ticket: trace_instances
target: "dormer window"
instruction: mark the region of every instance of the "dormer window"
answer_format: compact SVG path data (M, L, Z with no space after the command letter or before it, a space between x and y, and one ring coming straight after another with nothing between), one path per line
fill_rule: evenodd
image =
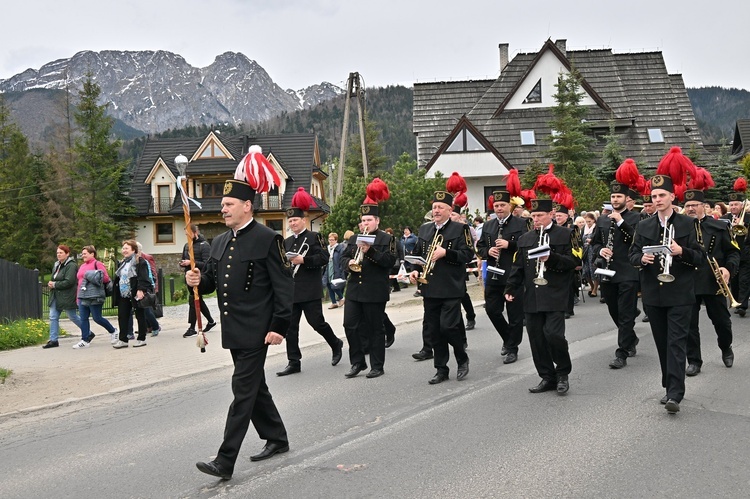
M541 103L542 99L541 78L540 78L526 97L523 102L524 104L537 103Z
M647 128L649 140L650 143L663 143L665 142L663 134L661 128Z
M204 159L209 158L226 158L226 155L216 143L210 142L207 146L201 153L199 157Z
M446 152L470 152L485 151L485 148L473 134L467 128L462 128L446 150Z
M535 145L535 134L534 130L521 130L520 133L521 145Z

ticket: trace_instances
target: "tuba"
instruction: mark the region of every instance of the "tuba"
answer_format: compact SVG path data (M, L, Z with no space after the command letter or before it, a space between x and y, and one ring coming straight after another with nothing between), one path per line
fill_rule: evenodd
M305 241L307 241L306 237L302 244L299 248L297 252L300 256L305 257L309 249L309 244ZM301 265L302 264L294 265L294 269L292 273L292 277L295 277Z
M533 283L539 286L543 286L548 284L548 281L544 278L545 268L545 262L541 261L541 259L537 259L536 266L536 270L537 276L533 279ZM540 228L540 235L538 245L539 246L549 245L549 235L545 233L544 228Z
M429 250L426 257L426 261L421 275L417 279L419 283L423 284L427 284L428 282L427 276L433 271L435 263L432 259L434 254L435 249L443 244L444 238L442 234L439 234L436 228L434 239L430 245Z
M355 272L361 272L362 268L362 262L364 254L361 248L359 246L353 259L349 261L348 268L349 266L350 271ZM366 226L363 235L368 235L368 229Z
M675 281L675 277L669 273L672 261L671 249L670 252L662 256L662 264L663 272L657 276L658 281L667 283ZM663 246L671 247L672 241L674 237L674 225L670 225L665 228L662 241Z

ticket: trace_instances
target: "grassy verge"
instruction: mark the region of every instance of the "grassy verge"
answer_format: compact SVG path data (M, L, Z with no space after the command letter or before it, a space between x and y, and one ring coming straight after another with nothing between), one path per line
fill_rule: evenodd
M24 319L0 324L0 351L14 349L46 343L49 337L49 325L46 321L39 319ZM65 333L61 330L60 334L62 337Z

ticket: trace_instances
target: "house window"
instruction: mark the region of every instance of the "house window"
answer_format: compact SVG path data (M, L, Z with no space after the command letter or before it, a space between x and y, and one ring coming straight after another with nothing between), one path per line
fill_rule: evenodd
M486 149L472 133L465 128L462 128L446 150L446 152L455 152L457 153L464 152L485 151Z
M223 193L224 183L201 183L202 194L202 198L219 198L223 197Z
M650 143L664 143L664 137L661 128L647 128Z
M158 244L163 244L174 243L174 223L170 222L165 223L155 223L155 230L156 234L155 241Z
M171 191L169 185L158 185L157 188L158 195L154 201L154 213L166 213L171 209L172 205Z
M199 155L200 158L225 158L227 157L218 145L214 142L210 142L203 151Z
M535 132L532 130L520 130L521 145L535 145Z
M283 223L283 219L265 219L265 225L273 230L283 237L284 237L283 228L284 230Z
M527 96L523 102L524 104L537 103L542 103L541 84L541 77Z
M279 190L278 186L276 186L267 192L266 199L266 203L265 209L270 210L276 210L281 209L281 198L279 194Z

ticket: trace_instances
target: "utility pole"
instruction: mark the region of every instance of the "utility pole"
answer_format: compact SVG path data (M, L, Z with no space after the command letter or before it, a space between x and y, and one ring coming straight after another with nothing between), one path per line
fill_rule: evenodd
M360 75L356 72L351 72L348 77L342 134L338 177L336 195L337 197L341 195L343 189L344 173L344 168L346 159L349 125L350 104L351 98L356 98L358 117L358 122L361 144L364 177L367 178L368 174L368 167L366 147L365 126L365 90Z

